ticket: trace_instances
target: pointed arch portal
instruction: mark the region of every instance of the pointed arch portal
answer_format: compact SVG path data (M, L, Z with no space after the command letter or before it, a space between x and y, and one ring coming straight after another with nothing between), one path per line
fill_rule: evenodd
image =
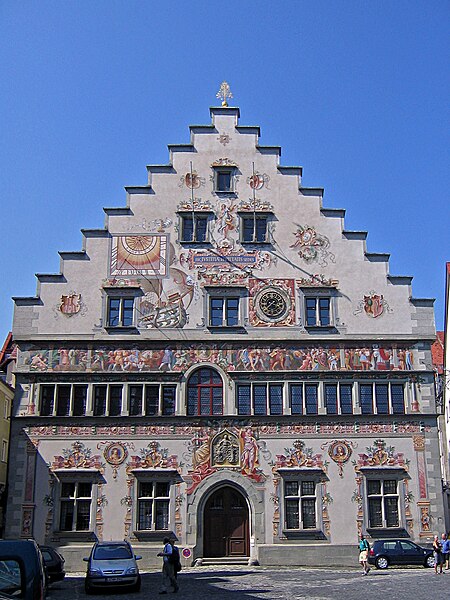
M204 510L204 557L230 557L249 556L249 510L245 497L236 488L229 486L223 486L216 490L207 501Z

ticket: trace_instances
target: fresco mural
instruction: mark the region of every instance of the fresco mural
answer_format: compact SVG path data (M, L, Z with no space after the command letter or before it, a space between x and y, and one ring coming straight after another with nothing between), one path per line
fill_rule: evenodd
M323 470L326 472L328 463L323 461L321 454L313 454L312 448L307 448L305 442L302 440L296 440L293 443L291 448L284 448L285 454L276 455L276 461L273 467L273 471L282 468L318 468Z
M168 248L168 235L164 234L155 234L153 235L134 235L112 236L112 241L110 267L110 276L117 276L144 275L152 279L167 276L168 262L167 252Z
M179 463L177 455L169 455L168 448L161 448L160 443L155 440L149 442L146 448L142 448L139 453L139 456L134 454L126 465L127 474L130 474L132 470L137 468L144 469L173 469L177 470L182 467L182 463Z
M92 350L69 348L46 350L33 349L18 352L18 370L43 372L48 371L133 371L137 372L167 370L182 372L194 365L207 362L216 364L226 371L263 371L268 370L291 371L410 371L414 369L413 351L408 348L389 348L376 345L358 348L341 348L333 346L293 346L286 348L275 346L249 346L243 349L236 349L227 344L208 344L185 346L176 344L163 348L115 348L105 347Z
M352 448L355 448L357 446L352 441L344 440L335 440L330 443L324 443L320 448L324 450L328 445L328 454L333 461L337 464L339 471L339 475L342 479L343 475L343 470L344 464L348 462L352 454Z
M330 240L325 236L318 233L314 227L307 225L304 226L297 224L297 230L294 234L297 240L289 247L296 249L300 257L307 263L317 262L322 266L327 266L328 261L335 263L335 255L329 250L330 246Z
M395 453L394 447L391 446L387 447L386 442L381 439L375 441L373 446L366 448L366 453L359 454L358 460L354 462L355 467L359 468L364 467L398 466L408 470L409 461L405 461L403 453Z
M265 475L259 468L259 455L260 449L256 437L257 433L252 427L248 426L240 429L230 428L218 431L212 428L202 428L195 433L188 445L188 452L191 458L191 465L185 478L188 485L185 493L190 495L205 478L222 468L228 468L235 469L247 477L257 482L265 481Z
M83 442L75 441L70 448L62 448L62 455L54 456L54 460L51 466L51 470L62 469L98 469L102 474L104 471L104 466L101 462L100 455L92 455L91 449L87 448Z

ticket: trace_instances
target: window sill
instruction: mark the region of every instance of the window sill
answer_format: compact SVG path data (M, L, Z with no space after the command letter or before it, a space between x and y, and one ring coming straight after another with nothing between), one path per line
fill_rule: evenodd
M410 536L405 528L401 527L391 528L384 527L376 528L368 527L367 532L371 537L375 539L383 538L410 538Z
M327 540L327 538L323 531L319 529L303 530L289 530L283 529L282 533L285 538L290 539L313 540Z
M208 240L202 241L183 240L179 240L180 245L188 247L194 247L196 248L201 247L210 248L212 247L212 243Z
M105 326L105 330L110 334L118 333L119 334L139 334L139 329L135 326Z
M314 333L318 332L323 333L337 334L339 333L337 329L334 325L325 326L321 326L319 325L313 326L305 325L305 329L307 332Z
M264 248L270 249L274 246L271 242L267 241L247 241L241 240L240 242L243 247L245 248L249 248L253 246L257 246L259 248L263 247Z
M133 536L140 541L157 541L161 544L162 539L166 537L169 538L177 538L173 530L168 529L166 530L133 530Z
M235 197L237 197L237 192L234 190L221 190L213 189L214 193L220 196Z
M225 326L227 325L217 326L210 325L206 327L210 332L215 333L247 333L247 331L245 327L240 325L236 326Z

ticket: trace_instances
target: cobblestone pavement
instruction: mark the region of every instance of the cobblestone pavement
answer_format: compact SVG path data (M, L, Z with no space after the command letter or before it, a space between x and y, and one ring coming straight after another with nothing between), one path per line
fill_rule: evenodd
M415 568L407 569L391 568L384 571L371 570L367 577L362 576L359 569L337 568L324 569L275 567L222 567L200 567L183 569L179 576L180 591L178 596L186 600L205 600L229 598L235 600L275 599L281 600L357 600L375 598L394 600L404 600L405 596L418 600L427 600L431 597L447 598L450 582L450 571L436 576L433 569ZM138 593L113 590L100 594L107 600L124 600L128 596L130 600L171 597L174 595L158 596L162 574L156 572L146 573L145 570L142 574L142 590ZM89 598L84 591L84 574L68 574L65 580L50 587L48 600L75 600Z

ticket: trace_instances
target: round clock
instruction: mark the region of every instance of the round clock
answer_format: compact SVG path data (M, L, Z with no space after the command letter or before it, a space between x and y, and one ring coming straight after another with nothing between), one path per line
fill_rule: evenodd
M288 297L284 292L274 288L267 288L259 293L255 299L255 304L258 316L262 320L275 322L280 321L286 317L290 307L290 302Z

